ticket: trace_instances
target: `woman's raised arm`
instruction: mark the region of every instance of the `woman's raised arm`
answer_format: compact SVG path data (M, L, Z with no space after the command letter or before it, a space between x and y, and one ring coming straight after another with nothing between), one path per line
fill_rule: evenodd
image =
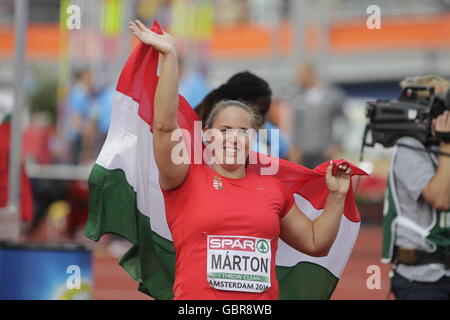
M180 164L175 164L172 158L172 148L182 141L171 141L172 133L179 128L177 121L177 113L179 100L178 95L178 83L179 79L178 62L175 39L169 33L158 34L148 29L140 21L136 20L129 23L130 30L144 43L153 47L161 53L162 57L162 62L160 75L155 95L154 108L153 133L153 145L155 161L159 171L159 178L162 188L168 190L172 189L180 185L183 181L187 173L189 164L184 163Z

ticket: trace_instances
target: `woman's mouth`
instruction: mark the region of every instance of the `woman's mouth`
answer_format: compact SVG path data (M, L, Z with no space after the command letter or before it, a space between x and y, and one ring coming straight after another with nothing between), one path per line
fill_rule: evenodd
M225 153L229 155L235 155L241 150L235 147L230 147L224 146Z

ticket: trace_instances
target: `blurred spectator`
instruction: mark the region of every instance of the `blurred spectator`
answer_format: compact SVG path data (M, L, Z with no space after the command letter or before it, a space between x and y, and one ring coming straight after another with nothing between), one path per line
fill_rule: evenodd
M30 125L27 126L24 131L23 147L27 162L30 162L40 164L49 164L53 162L53 157L51 147L51 142L55 132L55 128L49 123L47 115L41 112L31 113L31 118Z
M46 165L54 163L55 159L52 152L51 146L51 142L55 133L55 129L50 123L47 115L43 112L36 112L31 114L31 121L29 127L28 125L24 132L23 146L26 159L26 162L41 165ZM38 236L37 231L46 217L49 206L54 202L63 199L67 191L67 183L62 181L46 179L30 178L34 202L34 211L33 220L26 230L27 240L31 240Z
M75 165L88 164L95 160L98 153L97 141L104 137L96 138L100 136L102 130L107 131L110 110L107 91L102 91L96 104L94 103L92 73L86 69L80 69L75 74L76 80L66 100L59 119L62 130L62 141L53 137L53 128L44 118L42 113L33 113L31 119L31 124L25 131L26 140L25 144L28 160L39 165L52 164L68 162ZM35 178L31 180L35 204L34 219L27 231L28 240L42 240L42 235L40 231L49 227L48 221L53 221L55 217L61 217L60 206L54 204L61 203L69 209L67 211L66 236L73 239L87 215L87 182L61 180L59 179ZM68 156L64 156L60 150L63 145L68 149ZM53 207L53 217L48 215ZM56 140L60 145L55 145ZM65 220L66 214L63 214Z
M90 71L86 69L81 69L75 73L76 81L70 91L66 102L63 119L64 125L64 135L69 145L69 161L73 164L78 164L83 156L83 148L91 141L92 135L94 132L91 119L92 115L92 107L93 101L92 94L93 86L92 75Z
M342 91L334 87L321 82L316 73L312 64L308 63L303 63L298 68L295 87L291 88L291 92L287 96L292 106L291 122L293 120L292 129L292 143L297 147L300 152L300 156L296 161L310 168L313 168L322 163L337 156L341 146L341 137L345 131L338 132L338 122L345 123L345 119L343 111L343 105L345 97Z
M5 208L8 204L9 191L8 187L9 181L9 166L11 142L11 126L10 119L13 106L13 100L12 96L5 92L0 92L0 209ZM24 164L21 160L21 177L20 186L21 190L20 201L20 216L23 221L30 221L33 216L33 202L29 180L25 168Z
M179 57L179 69L180 75L179 90L180 94L184 97L193 108L201 103L203 99L209 92L211 88L207 83L205 77L204 73L196 70L189 70L186 66L182 57Z
M108 132L111 116L113 99L115 91L115 86L109 85L104 88L95 98L95 118L97 121L97 128L96 151L96 156L100 151L106 138Z

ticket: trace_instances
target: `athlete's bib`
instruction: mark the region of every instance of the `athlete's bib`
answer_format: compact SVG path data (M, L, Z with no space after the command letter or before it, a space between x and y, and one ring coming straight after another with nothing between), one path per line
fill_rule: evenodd
M220 290L260 293L268 289L271 285L270 273L271 267L271 241L268 239L251 237L231 236L221 236L207 235L207 276L209 284L214 288Z

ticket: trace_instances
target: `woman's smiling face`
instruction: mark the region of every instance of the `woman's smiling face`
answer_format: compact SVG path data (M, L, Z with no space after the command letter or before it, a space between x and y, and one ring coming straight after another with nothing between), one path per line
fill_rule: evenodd
M237 167L245 164L247 159L254 134L254 120L250 114L244 109L238 106L229 106L219 111L215 117L210 128L205 132L208 141L210 142L214 157L218 163L228 170L233 170Z

